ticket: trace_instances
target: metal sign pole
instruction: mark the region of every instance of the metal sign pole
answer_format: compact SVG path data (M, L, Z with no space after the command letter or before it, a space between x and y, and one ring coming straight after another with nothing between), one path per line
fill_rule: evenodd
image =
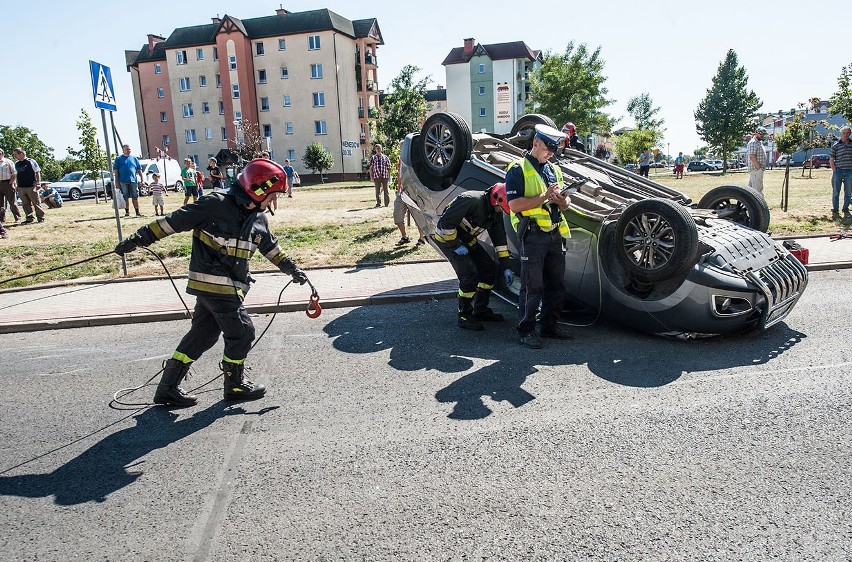
M117 202L116 193L119 189L118 178L113 175L113 166L109 165L109 171L113 188L113 204L119 242L123 240L120 218ZM102 122L105 139L105 148L107 156L107 160L109 163L110 145L105 115L105 110L101 109ZM127 277L127 268L125 256L121 256L123 273Z

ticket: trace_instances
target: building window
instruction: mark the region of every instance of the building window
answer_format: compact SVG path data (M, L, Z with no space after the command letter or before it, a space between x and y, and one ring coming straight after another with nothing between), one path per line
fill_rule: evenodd
M294 134L293 133L293 123L291 122L286 122L285 125L285 134L290 135Z
M164 88L157 88L157 92L158 98L164 98L165 96Z
M485 95L485 87L483 86L479 86L479 95Z
M203 101L202 104L202 113L206 114L210 112L209 107L209 102L205 101Z
M263 111L268 111L270 110L269 101L268 97L261 97L260 100L260 110Z
M195 129L188 129L190 130L185 130L186 140L187 143L195 143L197 142L197 138Z
M198 61L204 60L204 53L202 48L197 48L196 51L196 56Z
M213 129L209 127L205 128L205 136L206 140L212 140L213 138Z
M282 66L284 67L281 67L281 78L283 79L287 79L289 76L288 69L286 66Z
M286 40L282 38L278 40L278 47L279 51L282 51L286 49Z
M229 56L229 69L232 70L236 70L237 68L237 63L236 56Z
M183 116L184 118L188 118L194 116L193 108L191 103L186 103L182 105L183 109Z
M286 107L290 107L291 105L291 99L290 95L284 95L283 98L283 106Z
M311 79L321 79L323 76L322 68L322 64L311 64Z
M265 124L261 127L263 127L263 137L266 138L272 138L271 125L267 124Z
M178 50L180 51L176 51L176 55L177 63L178 65L182 65L187 64L187 52L184 50Z
M220 74L216 74L216 86L217 88L221 88L222 87L221 76Z
M221 133L222 141L226 141L228 140L227 135L227 130L225 127L221 127Z
M293 149L289 149L287 153L288 155L287 159L294 161L296 156L295 155L295 150Z
M482 107L480 109L479 116L482 117L486 117L486 108Z
M200 75L199 78L199 87L206 87L207 85L206 75Z
M191 82L189 77L181 77L180 80L180 91L184 92L192 90L191 89Z
M154 70L155 74L161 74L161 65L159 64L155 64Z
M485 65L483 64L479 64L478 67L478 73L483 74L481 73L485 73Z
M162 145L165 146L169 146L170 144L170 135L163 135L162 140Z
M219 60L218 53L218 49L215 45L213 48L213 61L217 61Z
M324 92L314 92L313 95L313 107L324 107L325 103Z
M309 50L319 50L320 48L320 36L318 35L312 35L308 37L309 45Z
M274 161L274 150L270 150L269 153L269 158Z
M219 100L218 103L219 115L224 115L225 111L224 110L224 105L223 101Z
M161 112L160 115L161 122L166 122L168 121L166 112Z
M262 70L258 70L258 82L259 84L263 84L267 83L267 73L265 69L260 69Z
M325 120L319 120L314 122L315 124L315 131L316 135L327 135L327 124Z
M232 93L233 99L239 99L240 95L239 89L239 85L238 84L234 84L233 86L232 84Z
M257 42L255 43L255 47L256 55L259 56L263 56L265 53L265 51L263 42Z
M238 121L242 121L242 115L241 111L236 111L235 114L235 120Z

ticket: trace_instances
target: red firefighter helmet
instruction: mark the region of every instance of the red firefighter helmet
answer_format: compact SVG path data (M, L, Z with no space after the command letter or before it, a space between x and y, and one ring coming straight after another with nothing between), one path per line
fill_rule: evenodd
M489 188L489 201L492 206L502 209L507 215L511 214L508 204L508 201L506 195L506 183L497 183Z
M562 129L562 132L567 134L570 137L574 136L576 132L576 128L574 124L571 122L566 122Z
M277 163L267 159L259 158L251 161L245 166L238 176L238 182L249 197L256 203L262 203L271 193L284 193L287 189L287 175L283 168Z

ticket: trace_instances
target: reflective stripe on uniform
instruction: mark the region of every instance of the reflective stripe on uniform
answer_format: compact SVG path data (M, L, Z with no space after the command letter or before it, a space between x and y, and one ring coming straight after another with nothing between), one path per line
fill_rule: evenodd
M149 227L155 237L156 240L159 240L175 233L175 231L164 217L156 220L149 224Z
M457 236L457 230L454 228L450 229L436 229L436 232L434 234L434 238L439 242L446 243L455 240Z
M484 283L485 282L480 282L476 285L478 289L486 290L490 290L494 287L493 286L492 284Z
M226 251L227 255L245 259L250 259L257 247L256 245L249 241L237 239L226 239L215 236L206 231L199 229L193 230L193 236L203 243L217 252L221 253L223 249Z
M239 359L233 359L223 354L223 361L226 362L234 364L242 364L245 362L245 358Z
M464 292L460 289L459 288L458 293L459 297L468 298L472 298L475 296L475 292Z
M265 254L266 258L275 265L278 265L285 257L282 249L277 243L274 248Z
M194 362L194 360L183 353L176 351L172 354L172 359L176 360L184 364L189 364Z
M223 292L232 294L237 290L244 292L248 291L249 285L232 279L228 277L202 273L193 271L188 271L188 278L190 282L195 282L197 287L201 284L208 286L228 288L228 291L210 291L213 292ZM188 286L193 286L192 284L188 283Z
M498 258L505 258L509 257L508 245L501 245L499 246L495 246L494 249L496 253Z

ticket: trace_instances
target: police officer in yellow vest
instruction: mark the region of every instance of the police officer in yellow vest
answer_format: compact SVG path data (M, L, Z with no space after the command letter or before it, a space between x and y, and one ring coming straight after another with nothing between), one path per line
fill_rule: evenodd
M506 193L509 207L512 212L512 224L518 233L519 240L521 285L517 328L522 345L535 349L542 348L540 337L568 340L573 338L558 322L564 299L564 239L570 238L570 231L561 211L568 209L570 199L560 191L564 188L561 170L548 162L565 138L565 134L548 125L536 125L532 148L523 159L511 164L506 173ZM540 303L541 307L539 331L536 335L536 319Z

